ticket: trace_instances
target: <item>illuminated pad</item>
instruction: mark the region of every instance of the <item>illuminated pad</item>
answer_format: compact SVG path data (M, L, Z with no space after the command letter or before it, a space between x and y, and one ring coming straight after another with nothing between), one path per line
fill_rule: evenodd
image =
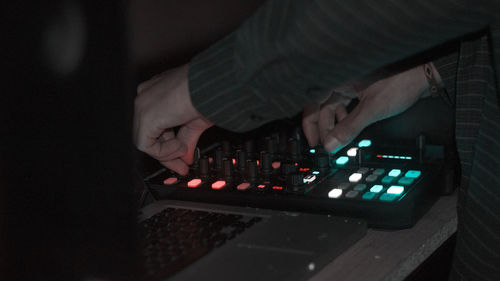
M354 190L350 190L350 191L346 193L345 197L348 198L353 198L357 196L359 192Z
M313 175L319 175L320 173L320 172L315 170L315 171L312 172Z
M281 186L273 186L272 189L275 190L283 190L283 187Z
M391 186L387 191L388 194L400 195L404 191L404 187L402 186Z
M342 190L337 188L332 189L328 194L328 197L331 198L339 198L342 194Z
M281 162L277 161L273 162L272 165L273 169L279 169L281 165Z
M165 184L163 185L172 185L178 183L178 178L176 177L170 177L166 179L165 179L163 183Z
M391 202L389 201L394 201L398 196L398 195L386 193L382 194L379 198L379 200L384 201Z
M366 184L358 184L354 186L353 190L358 191L362 191L366 189Z
M367 200L372 200L376 195L376 193L370 192L365 192L367 193L363 194L362 199Z
M401 170L399 169L393 169L387 174L392 177L397 177L401 174Z
M383 188L383 186L381 185L375 185L370 188L370 192L377 193L381 192Z
M339 165L345 165L349 160L350 159L346 156L342 156L336 159L336 164Z
M212 184L212 189L220 190L221 189L225 187L226 186L226 182L221 180L219 181L217 181Z
M190 180L187 184L187 186L190 188L196 188L200 186L202 182L202 180L200 179L194 179Z
M351 182L357 182L362 178L362 174L360 173L352 173L354 174L350 175L349 180Z
M311 149L308 151L312 154L316 153L316 150L315 149Z
M259 184L257 187L257 188L262 189L263 189L267 186L263 184Z
M340 183L337 187L337 189L342 189L340 190L346 189L351 185L348 183Z
M403 177L399 179L397 183L401 185L411 185L413 183L414 179L409 177Z
M395 178L391 176L386 176L382 178L381 182L384 184L389 184L393 182Z
M378 176L373 174L369 175L368 178L367 176L365 180L367 181L365 182L373 182L377 180Z
M347 155L350 157L354 157L358 154L357 153L358 148L356 147L352 147L354 148L350 148L347 152Z
M242 183L237 186L237 190L246 190L251 187L250 183L249 183L243 182L245 183Z
M372 144L371 140L365 139L361 140L358 144L358 147L370 147Z
M304 177L303 181L305 184L313 182L316 178L316 176L314 175L308 175Z
M405 177L413 178L417 178L421 175L421 171L417 170L410 170L405 173Z

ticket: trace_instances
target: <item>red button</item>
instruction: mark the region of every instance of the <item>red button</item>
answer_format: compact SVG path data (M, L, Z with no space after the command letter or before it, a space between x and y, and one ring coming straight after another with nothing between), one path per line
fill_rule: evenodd
M193 179L191 180L187 183L187 186L190 188L195 188L199 187L199 186L202 182L202 180L200 179Z
M214 189L218 190L224 188L226 186L226 182L224 181L217 181L212 184L212 189Z

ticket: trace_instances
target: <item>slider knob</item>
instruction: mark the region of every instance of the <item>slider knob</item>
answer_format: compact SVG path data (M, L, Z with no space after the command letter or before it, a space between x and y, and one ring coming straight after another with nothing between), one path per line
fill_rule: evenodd
M233 167L232 160L230 159L224 159L223 162L223 167L222 176L227 179L231 178L232 174Z
M203 156L199 161L199 165L200 177L205 178L209 177L210 169L209 164L209 160L207 156Z
M250 182L254 182L257 180L258 176L258 167L256 161L252 160L247 160L246 170L245 175L245 179Z
M284 162L286 163L282 163L280 167L281 171L281 174L285 176L291 173L295 173L297 170L297 165L296 167L295 163L289 162Z
M287 175L287 182L289 185L296 186L300 186L304 184L304 175L302 174L296 173L292 173Z
M270 174L273 172L272 161L272 157L271 153L267 152L262 152L261 155L261 163L262 167L261 169L262 173L266 174Z

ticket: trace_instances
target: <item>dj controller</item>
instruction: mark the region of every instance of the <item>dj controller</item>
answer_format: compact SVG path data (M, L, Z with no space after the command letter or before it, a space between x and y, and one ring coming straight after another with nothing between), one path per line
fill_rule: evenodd
M449 189L449 173L445 168L445 146L426 144L423 134L410 142L401 142L388 145L362 136L357 139L334 155L328 153L321 147L309 148L299 129L287 135L275 133L261 139L248 139L239 144L228 141L217 142L202 150L197 149L194 161L187 176L182 176L163 168L145 179L149 192L162 199L197 201L262 208L328 214L365 219L370 227L395 229L411 227L418 219L435 201Z

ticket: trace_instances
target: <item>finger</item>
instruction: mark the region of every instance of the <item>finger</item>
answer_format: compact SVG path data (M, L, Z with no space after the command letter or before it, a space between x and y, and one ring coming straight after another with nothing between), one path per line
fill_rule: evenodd
M322 106L320 112L318 125L319 123L319 131L321 143L324 143L325 139L327 135L335 126L335 109L337 105L337 104L333 103L335 104L329 104Z
M306 138L310 147L314 147L314 146L318 145L319 139L319 129L318 125L319 115L319 109L320 109L318 104L312 104L305 107L303 112L302 123L303 131Z
M354 110L347 114L341 121L337 123L333 130L329 132L325 139L324 145L325 149L331 153L335 153L349 143L367 126L372 123L376 121L375 114L374 116L375 111L366 106L364 102L360 102L354 109Z
M184 154L180 156L183 161L189 165L193 164L193 159L194 151L197 145L199 139L201 135L206 129L202 127L196 127L183 126L179 131L177 137L180 141L184 143L186 147L186 150Z
M187 147L185 143L180 139L176 137L175 137L165 140L159 140L160 144L160 146L159 150L155 153L153 157L160 161L167 161L173 159L178 158L185 154L187 151Z
M344 105L340 104L342 105L338 105L335 111L335 114L337 122L339 122L343 120L347 115L347 111Z
M188 173L189 169L188 165L185 162L178 158L175 159L166 161L159 161L160 163L169 169L181 175L185 175Z
M167 70L159 74L154 75L153 77L148 80L143 82L138 85L137 90L137 94L139 95L153 86L162 80L171 70Z

